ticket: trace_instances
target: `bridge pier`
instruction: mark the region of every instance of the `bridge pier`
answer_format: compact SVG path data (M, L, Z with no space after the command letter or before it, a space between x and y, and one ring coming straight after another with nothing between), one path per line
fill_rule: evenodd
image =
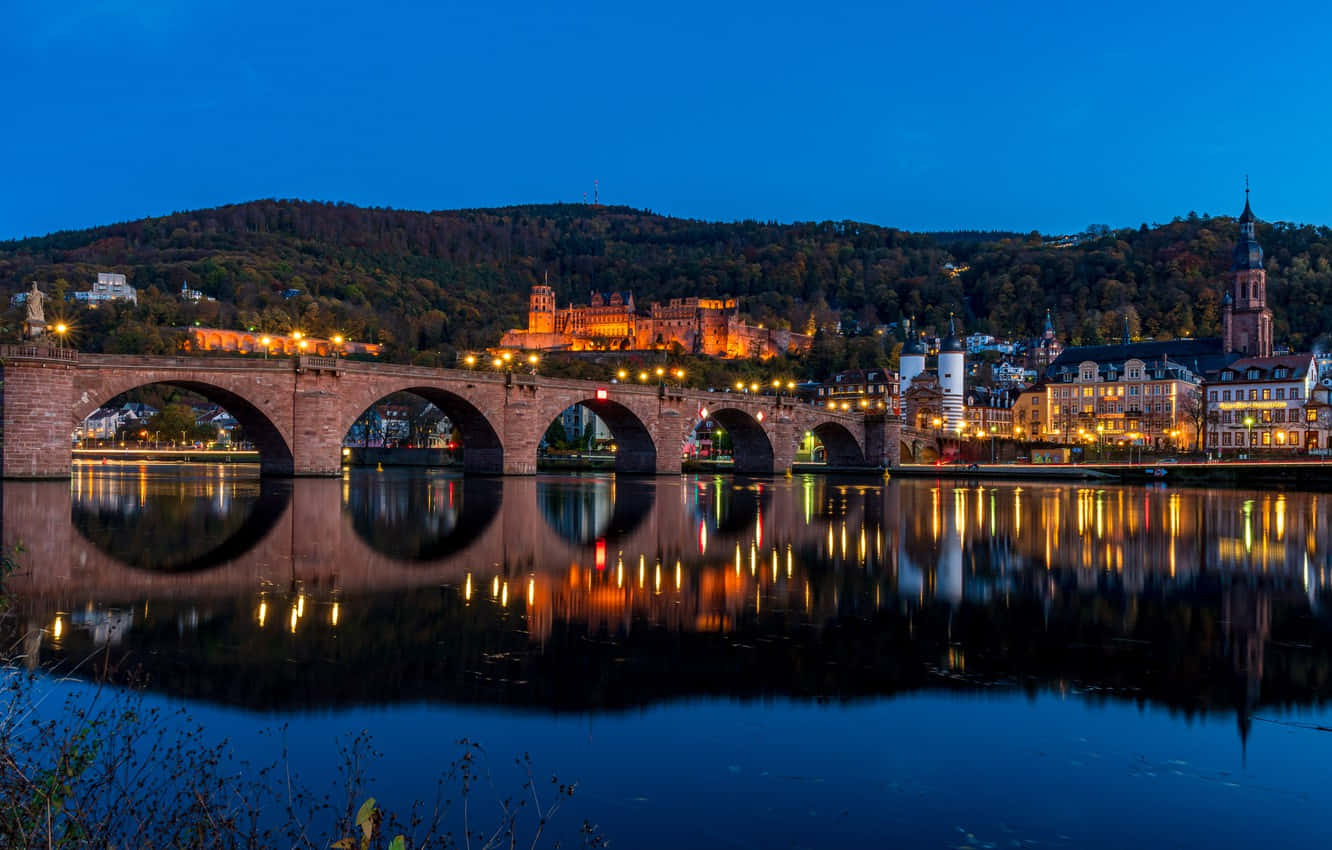
M72 459L72 427L70 421L70 403L73 393L75 366L71 351L34 345L7 346L3 354L3 382L0 386L0 407L3 411L0 439L3 443L3 455L0 459L0 474L10 479L68 479L71 473Z

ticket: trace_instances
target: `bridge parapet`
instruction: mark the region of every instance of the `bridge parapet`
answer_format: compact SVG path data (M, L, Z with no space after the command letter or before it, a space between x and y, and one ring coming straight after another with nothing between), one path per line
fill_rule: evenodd
M65 363L78 363L78 353L75 349L41 343L0 344L0 363L12 361L47 361Z

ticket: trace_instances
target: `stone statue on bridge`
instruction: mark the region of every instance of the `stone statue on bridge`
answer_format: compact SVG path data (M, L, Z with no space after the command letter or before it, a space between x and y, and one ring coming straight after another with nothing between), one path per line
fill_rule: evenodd
M34 280L25 300L26 307L25 330L25 336L29 338L39 337L45 333L46 329L43 306L45 295L39 290L36 282Z

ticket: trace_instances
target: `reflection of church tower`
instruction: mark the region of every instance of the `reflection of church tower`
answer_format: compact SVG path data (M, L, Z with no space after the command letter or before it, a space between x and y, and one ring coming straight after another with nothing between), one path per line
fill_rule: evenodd
M1271 631L1271 601L1268 593L1237 582L1224 593L1222 614L1225 627L1226 646L1234 672L1243 688L1237 713L1242 745L1246 745L1253 713L1261 694L1265 647Z
M1272 313L1266 304L1266 284L1262 249L1255 239L1255 217L1251 210L1248 198L1249 190L1246 182L1246 204L1239 219L1240 235L1233 253L1232 284L1222 300L1223 322L1223 343L1225 352L1239 352L1248 356L1267 357L1272 356Z
M544 283L530 287L529 303L528 332L533 333L550 334L555 332L555 296L552 288Z

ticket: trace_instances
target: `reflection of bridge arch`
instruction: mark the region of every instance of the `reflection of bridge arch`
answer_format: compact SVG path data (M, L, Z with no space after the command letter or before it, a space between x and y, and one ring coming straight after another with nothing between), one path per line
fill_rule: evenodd
M654 488L640 479L586 478L576 476L564 478L539 478L536 485L537 506L550 529L563 540L578 545L618 541L632 534L652 511L655 501Z
M502 482L494 478L459 478L412 469L389 474L362 470L350 470L344 507L353 529L362 543L381 555L408 562L428 562L452 557L464 551L483 536L500 511L502 503Z
M221 541L200 552L192 551L201 540L196 525L153 518L156 512L149 500L143 500L136 515L138 522L128 522L123 510L98 505L92 500L74 499L71 504L70 518L73 529L90 544L111 558L133 569L159 573L189 573L209 570L242 558L272 531L284 513L291 498L291 487L288 481L264 479L258 483L259 493L241 522L228 530ZM182 538L162 537L178 530L185 533ZM140 529L146 522L149 528L147 532Z
M363 386L342 404L340 410L342 417L332 428L341 444L358 418L379 401L398 392L410 393L431 402L443 412L462 435L462 457L464 471L496 474L504 469L504 444L491 420L498 412L489 409L492 403L473 385L453 385L447 388L409 381ZM497 421L503 421L501 412Z
M156 376L152 374L80 373L79 378L91 380L76 382L75 392L82 390L73 407L71 431L83 422L86 417L121 394L146 386L157 385L171 386L193 392L224 408L240 425L259 453L262 471L267 474L291 475L294 470L294 458L290 436L278 423L282 421L281 404L287 400L276 398L273 390L262 382L225 372L202 372Z

